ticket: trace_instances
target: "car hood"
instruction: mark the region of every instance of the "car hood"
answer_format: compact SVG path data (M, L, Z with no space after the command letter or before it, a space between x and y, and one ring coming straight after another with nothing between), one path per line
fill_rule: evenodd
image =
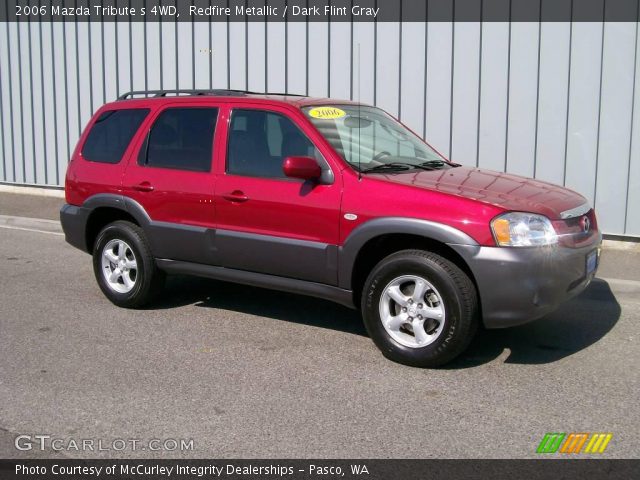
M549 183L524 177L517 175L482 169L461 166L454 168L430 171L416 171L394 174L385 174L386 180L391 182L455 195L472 199L490 204L510 211L523 211L543 214L551 219L561 219L561 213L582 205L587 202L585 198L572 190Z

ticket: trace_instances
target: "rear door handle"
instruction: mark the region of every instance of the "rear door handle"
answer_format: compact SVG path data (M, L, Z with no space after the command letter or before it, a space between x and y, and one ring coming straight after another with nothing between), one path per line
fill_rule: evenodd
M135 185L134 184L131 188L134 190L142 192L150 192L154 190L154 188L148 181L144 181L139 184Z
M240 203L245 202L250 198L243 192L239 190L236 190L232 192L227 194L223 194L222 197L226 200L230 201L231 202Z

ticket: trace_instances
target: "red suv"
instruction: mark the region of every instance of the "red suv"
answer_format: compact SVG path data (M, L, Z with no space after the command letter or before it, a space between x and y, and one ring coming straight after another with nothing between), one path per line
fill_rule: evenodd
M67 242L93 255L95 277L104 294L116 305L133 308L146 304L160 291L166 274L189 274L325 298L361 310L368 333L385 357L414 366L440 366L465 350L480 322L491 328L521 324L552 312L561 302L583 290L596 274L601 240L593 210L583 196L559 186L514 175L458 165L447 160L405 126L379 108L343 101L225 90L131 92L102 107L91 120L75 150L66 175L66 204L60 212Z

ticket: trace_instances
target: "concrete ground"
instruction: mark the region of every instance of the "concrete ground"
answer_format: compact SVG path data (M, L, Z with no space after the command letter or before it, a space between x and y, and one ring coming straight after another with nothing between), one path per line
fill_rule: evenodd
M0 215L7 215L42 219L59 220L59 213L61 208L65 202L64 198L28 195L13 193L0 193Z
M637 399L640 388L640 254L605 249L598 277L586 291L541 321L510 329L481 332L466 353L444 370L411 369L385 360L367 336L356 312L321 300L195 278L172 277L161 301L147 310L133 311L117 308L104 299L95 282L89 256L67 245L55 224L2 218L0 231L0 458L67 457L141 457L366 458L532 458L545 432L612 432L613 438L602 458L638 458L640 450L640 408ZM65 447L87 438L111 447L114 439L139 439L143 448L150 439L193 439L193 450L182 452L135 450L76 451ZM0 214L52 218L60 199L35 200L31 210L21 201L0 194ZM13 440L20 435L46 434L59 439L64 451L16 451Z

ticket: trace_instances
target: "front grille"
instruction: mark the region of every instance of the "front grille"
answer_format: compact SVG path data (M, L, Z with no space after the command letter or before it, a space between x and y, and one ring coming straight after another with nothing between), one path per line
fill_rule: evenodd
M563 220L558 220L553 222L555 230L559 236L559 243L565 246L577 248L590 244L598 231L597 222L594 210L592 209L584 215Z

